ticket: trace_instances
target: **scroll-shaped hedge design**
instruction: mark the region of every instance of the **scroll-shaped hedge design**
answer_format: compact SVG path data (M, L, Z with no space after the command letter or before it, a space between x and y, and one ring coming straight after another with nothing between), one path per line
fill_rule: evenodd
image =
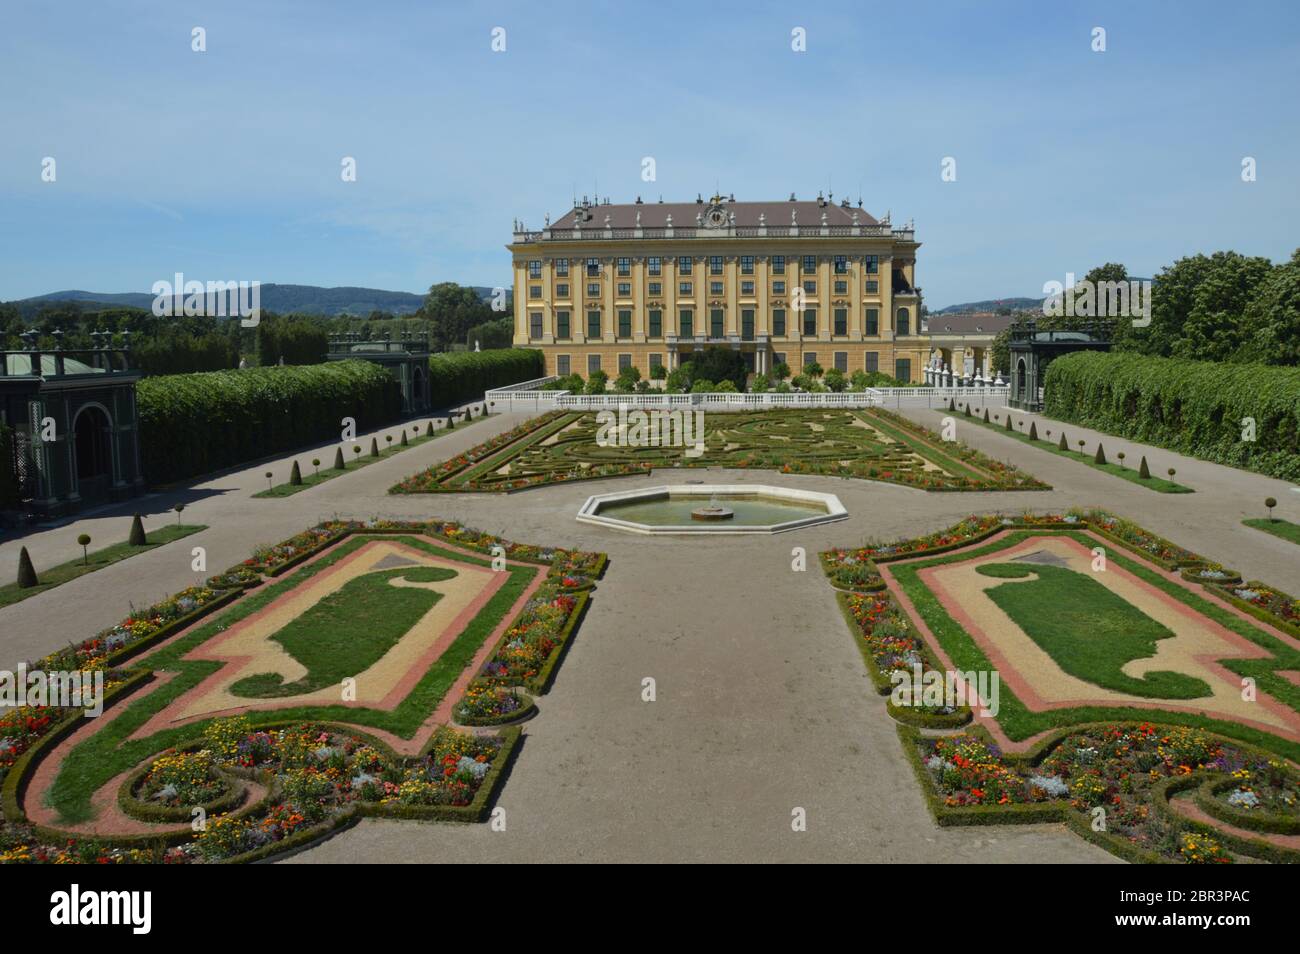
M1300 368L1194 361L1118 353L1075 353L1054 360L1047 371L1045 412L1047 416L1214 461L1290 480L1300 479ZM1253 441L1242 438L1253 426Z
M342 417L354 417L359 432L388 423L401 413L401 397L399 383L382 367L362 361L346 361L312 366L270 367L147 378L139 382L137 395L141 432L141 453L145 473L151 482L168 482L220 469L339 436Z

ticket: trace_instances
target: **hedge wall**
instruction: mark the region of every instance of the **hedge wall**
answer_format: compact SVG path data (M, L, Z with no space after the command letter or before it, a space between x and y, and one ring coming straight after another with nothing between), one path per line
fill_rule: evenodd
M398 417L401 409L400 386L382 367L362 361L346 361L310 366L270 367L147 378L138 382L138 403L141 431L141 453L145 474L150 481L163 483L210 472L309 444L339 438L343 417L354 417L358 431L380 426Z
M545 373L542 351L531 349L495 349L481 352L455 352L435 355L430 358L432 397L433 406L439 408L451 406L467 400L481 397L486 390L540 377Z
M1193 361L1119 353L1075 353L1058 358L1049 365L1045 381L1045 412L1047 416L1220 463L1240 467L1288 480L1300 480L1300 368ZM1243 418L1255 419L1255 442L1242 441Z
M15 507L19 504L17 476L14 469L14 457L13 430L0 421L0 509Z

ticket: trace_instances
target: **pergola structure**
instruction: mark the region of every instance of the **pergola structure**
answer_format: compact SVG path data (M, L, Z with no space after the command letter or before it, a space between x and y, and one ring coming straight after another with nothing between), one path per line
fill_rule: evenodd
M93 332L90 350L63 349L61 331L53 332L54 347L40 350L36 331L23 333L24 350L0 352L0 420L11 433L5 465L13 475L19 507L37 515L49 516L78 511L85 506L119 500L140 492L145 484L140 462L136 385L141 373L131 368L128 332L122 348L113 348L111 332Z
M405 415L422 414L432 409L432 395L429 364L430 348L428 334L403 331L395 339L386 331L379 338L371 339L355 332L330 335L327 356L328 361L353 360L366 360L380 365L389 371L400 384Z
M1036 321L1031 319L1011 325L1008 346L1011 369L1011 388L1010 405L1020 410L1039 411L1043 408L1043 390L1047 369L1052 361L1061 355L1081 351L1110 351L1114 322L1100 319L1093 320L1072 330L1056 329L1039 330Z

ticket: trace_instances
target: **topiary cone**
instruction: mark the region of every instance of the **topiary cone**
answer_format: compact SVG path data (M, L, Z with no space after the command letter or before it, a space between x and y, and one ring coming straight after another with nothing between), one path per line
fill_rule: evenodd
M1036 423L1031 420L1031 424L1029 432L1029 439L1034 441L1038 440L1038 436L1036 428Z
M1014 430L1011 413L1006 414L1005 424L1004 425L1006 430Z
M985 423L990 423L990 415L987 406L984 411L983 419Z
M427 421L425 432L425 437L432 437L434 432L434 423L432 419Z
M956 408L954 399L950 397L948 408L949 412L955 412Z
M407 434L404 428L401 434L400 445L404 447L409 446L409 442Z
M370 451L370 455L372 458L376 458L380 456L379 450L376 438L372 437L372 441Z
M33 587L39 585L39 581L27 549L23 547L20 552L17 579L17 585L20 589Z
M1107 463L1107 462L1104 452L1104 447L1099 441L1099 444L1094 458L1095 463L1103 465Z
M292 465L289 481L289 485L297 486L302 485L302 479L298 462L295 460Z
M1151 475L1148 466L1145 456L1142 456L1139 469L1139 477L1142 479L1149 479Z
M449 413L447 420L446 429L450 430L454 428L454 420L452 414Z
M345 459L341 447L336 449L335 461L334 459L333 469L343 471L346 466Z
M968 418L972 416L969 402L967 402L964 409L964 416L968 417Z
M147 544L147 539L142 522L142 518L140 514L134 515L129 534L128 543L131 546L143 546Z
M1064 432L1062 432L1058 444L1058 448L1063 451L1068 450L1068 443L1066 435Z

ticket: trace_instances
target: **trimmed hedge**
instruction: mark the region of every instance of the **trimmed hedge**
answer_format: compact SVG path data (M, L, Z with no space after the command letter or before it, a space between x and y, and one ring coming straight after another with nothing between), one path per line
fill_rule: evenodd
M399 383L382 367L362 361L346 361L310 366L269 367L147 378L139 382L137 391L143 466L149 481L164 483L211 472L325 440L338 438L344 417L354 417L359 432L386 424L401 415L401 396Z
M449 407L470 399L479 398L488 390L540 377L545 373L542 351L533 349L497 349L479 352L455 352L433 355L430 359L432 402L435 408Z
M1300 368L1204 362L1120 353L1071 353L1052 362L1046 374L1046 416L1180 452L1203 459L1290 480L1300 480ZM1243 418L1254 418L1256 439L1252 442L1242 440Z

